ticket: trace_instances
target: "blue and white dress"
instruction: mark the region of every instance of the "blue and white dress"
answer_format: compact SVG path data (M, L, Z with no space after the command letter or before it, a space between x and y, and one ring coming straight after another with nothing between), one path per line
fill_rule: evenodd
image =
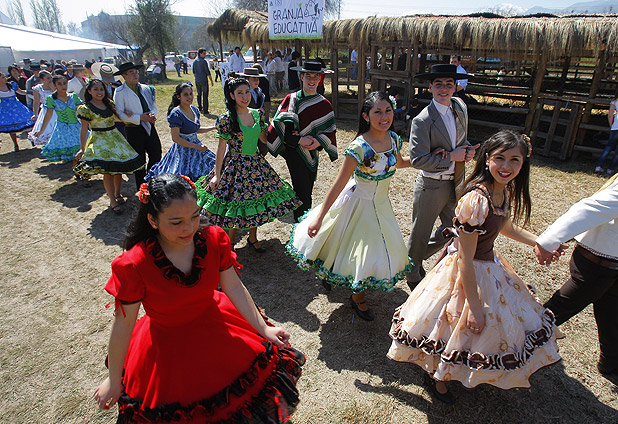
M47 97L53 94L53 90L45 90L42 84L39 84L32 88L33 90L38 92L40 97L40 106L35 124L31 131L28 134L28 139L35 145L45 145L49 140L54 129L57 117L55 111L53 111L51 118L45 130L37 138L33 135L41 129L45 116L48 109L45 105Z
M174 142L162 159L151 168L144 179L147 181L156 176L165 173L184 175L195 181L201 177L208 174L215 167L216 156L212 151L208 150L204 152L195 149L182 146ZM180 130L180 137L186 141L201 146L202 144L197 136L197 132L200 127L199 110L194 106L190 106L195 116L194 120L189 119L182 111L179 107L173 108L168 117L168 120L170 128L178 127Z
M80 148L80 135L81 125L76 116L76 109L82 102L76 93L70 93L66 103L63 101L52 96L48 96L45 104L47 108L55 110L57 117L55 125L48 143L43 146L41 153L50 161L70 161L74 159L77 152Z
M0 91L0 133L15 133L29 128L33 126L35 122L32 111L22 104L16 97L16 91L18 88L18 84L12 81L8 84L11 88L6 91Z

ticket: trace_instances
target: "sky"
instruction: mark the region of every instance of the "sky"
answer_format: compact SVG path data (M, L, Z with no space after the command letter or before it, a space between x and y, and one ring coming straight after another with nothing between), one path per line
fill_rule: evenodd
M391 0L384 2L373 0L343 0L341 18L360 18L374 15L383 16L399 16L409 14L425 13L442 14L464 14L473 13L505 2L498 0L480 0L469 6L460 0L437 0L430 2L418 0ZM132 4L132 0L106 0L102 9L101 3L91 1L57 0L62 12L63 23L74 22L78 24L85 20L89 14L97 14L102 10L110 14L123 14L128 5ZM221 0L177 0L172 8L176 14L190 16L212 16L214 8L210 4L221 4ZM551 0L512 0L508 2L526 9L538 5L548 8L563 8L577 1ZM26 1L23 1L27 24L32 25L29 8ZM3 12L7 10L5 0L0 0Z

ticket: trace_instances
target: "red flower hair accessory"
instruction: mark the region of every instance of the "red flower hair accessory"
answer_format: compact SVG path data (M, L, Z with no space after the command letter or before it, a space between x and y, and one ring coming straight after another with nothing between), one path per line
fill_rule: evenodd
M529 136L525 134L521 134L522 138L527 144L528 148L528 152L526 156L528 158L530 158L533 150L531 140Z
M149 203L150 195L148 189L148 184L143 182L140 186L139 195L138 194L139 199L143 204L147 204Z
M192 190L196 190L196 187L193 181L188 177L184 175L181 175L181 177L187 181L191 186L194 189Z

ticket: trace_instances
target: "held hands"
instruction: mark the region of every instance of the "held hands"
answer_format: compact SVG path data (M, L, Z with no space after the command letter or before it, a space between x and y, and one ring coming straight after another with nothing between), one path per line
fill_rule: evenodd
M448 156L448 152L444 149L443 148L439 148L431 152L431 154L440 155L441 155L441 159L443 159L447 157Z
M209 150L207 146L203 145L200 145L196 147L196 149L202 152L205 152Z
M481 145L479 144L472 146L462 146L458 147L451 152L450 153L450 157L451 161L462 162L467 162L473 159L477 148Z
M300 145L308 150L313 150L319 147L320 145L319 141L315 138L309 135L300 138L299 143Z
M133 116L133 112L129 110L125 110L124 112L129 118Z
M147 112L140 115L140 120L151 123L155 123L156 121L156 117L153 113L149 112Z
M116 384L112 384L109 377L105 380L99 385L95 391L94 396L95 399L98 404L100 409L108 409L116 404L120 395L122 390L122 386L120 382Z
M81 159L84 153L82 149L81 149L77 151L75 155L75 159L78 161Z
M275 345L279 347L290 347L289 338L290 340L290 335L287 331L280 327L266 327L263 332L263 336L269 341Z
M535 244L533 250L538 260L539 264L549 266L553 262L559 260L560 256L564 255L564 250L568 248L568 245L561 244L558 249L551 252L548 251L538 244Z

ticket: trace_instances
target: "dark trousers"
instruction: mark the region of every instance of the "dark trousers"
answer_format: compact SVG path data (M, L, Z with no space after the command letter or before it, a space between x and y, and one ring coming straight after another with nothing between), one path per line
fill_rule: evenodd
M286 161L287 166L289 170L293 188L298 198L302 201L302 205L293 211L294 218L297 222L302 215L312 207L312 192L317 173L310 170L307 166L302 158L296 150L287 148L283 155Z
M208 82L201 83L197 82L196 83L197 99L198 109L204 113L208 113L209 109L208 97L209 93L209 89Z
M183 73L186 74L188 73L188 63L184 63L184 61L182 65L183 69Z
M215 71L215 81L219 81L221 78L221 74L219 69L218 69L216 70Z
M146 153L148 156L147 169L134 172L137 189L144 181L144 177L149 169L156 163L161 160L162 154L162 146L154 125L152 125L150 135L148 134L143 126L139 125L140 126L126 126L125 130L128 142L138 154L146 161Z
M581 311L589 304L593 304L595 318L597 325L601 356L601 360L609 367L618 370L618 270L612 270L601 266L584 257L580 252L581 247L577 247L573 252L570 262L570 279L543 305L556 315L556 324L560 325Z

